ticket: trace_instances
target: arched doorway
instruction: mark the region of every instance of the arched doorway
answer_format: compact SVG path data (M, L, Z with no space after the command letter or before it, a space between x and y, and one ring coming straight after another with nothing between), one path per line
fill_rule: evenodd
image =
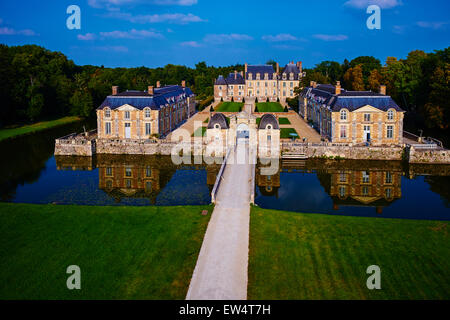
M236 135L237 141L239 141L241 139L245 139L245 140L249 139L249 128L247 124L242 123L238 125Z

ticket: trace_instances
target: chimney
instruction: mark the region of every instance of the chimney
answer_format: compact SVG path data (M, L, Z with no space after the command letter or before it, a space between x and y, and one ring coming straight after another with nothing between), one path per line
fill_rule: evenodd
M248 65L249 64L245 63L245 75L247 73L248 69Z
M186 81L184 80L182 80L181 85L184 89L186 86Z
M315 88L316 88L317 84L315 81L310 81L310 87Z
M161 86L160 81L157 81L156 86L158 88L162 87Z
M276 73L279 74L279 64L277 61L276 66Z
M112 95L117 95L119 90L119 87L117 86L112 86Z
M154 93L154 87L152 86L148 86L148 93L149 95L153 95Z
M340 81L337 81L335 88L335 93L336 95L340 95L341 93L341 86Z
M234 74L235 81L237 78L237 72L235 69Z
M299 61L297 63L298 70L299 68L300 73L302 73L302 63L303 62Z
M381 85L380 88L380 94L385 95L386 95L386 85Z

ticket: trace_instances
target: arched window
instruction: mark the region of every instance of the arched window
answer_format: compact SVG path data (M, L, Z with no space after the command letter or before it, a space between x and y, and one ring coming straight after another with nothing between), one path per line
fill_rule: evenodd
M347 110L341 110L340 113L340 120L346 121L347 119Z
M149 108L146 108L145 111L145 118L150 118L151 117L151 113Z
M272 130L273 128L271 124L268 124L266 127L267 130Z
M221 128L219 124L217 122L214 126L215 129L220 129Z
M105 116L106 118L110 118L111 116L111 110L109 108L105 108Z
M390 120L394 120L394 109L393 111L392 109L388 111L387 115L387 119Z

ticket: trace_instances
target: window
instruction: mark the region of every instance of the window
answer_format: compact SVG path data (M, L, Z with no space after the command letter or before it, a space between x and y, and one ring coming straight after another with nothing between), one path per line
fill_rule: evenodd
M286 86L286 82L283 82L283 86L285 89Z
M125 176L127 177L131 177L132 175L132 169L128 167L126 168L125 169Z
M125 115L124 118L126 119L130 119L130 111L125 111Z
M362 182L365 183L369 183L370 181L370 174L366 171L362 171Z
M345 172L341 172L340 175L339 181L342 182L346 182L347 180L347 176Z
M149 108L146 108L145 111L145 118L150 118L151 117L151 113Z
M113 171L112 167L107 167L106 170L106 176L111 176L113 175Z
M222 90L222 86L219 86L219 90Z
M111 116L111 110L108 108L106 108L105 111L105 116L106 118L110 118Z
M387 115L387 119L390 120L394 120L394 112L393 110L389 110Z
M369 187L367 186L363 186L362 189L362 195L365 196L369 195Z
M290 82L290 87L293 88L293 82Z
M219 124L217 122L214 126L215 129L220 129L221 128Z
M386 191L386 198L388 198L388 199L392 198L392 190L391 188L387 188Z
M387 126L387 137L388 139L392 139L393 137L393 127L394 126L391 125Z
M342 199L343 198L346 196L346 186L339 186L339 195Z
M391 184L392 182L392 173L390 172L386 172L385 181L386 184Z
M271 124L268 124L266 127L267 130L271 130L273 128Z
M261 86L260 85L260 83L258 82L256 82L257 87Z
M345 110L341 110L340 113L340 120L346 121L347 119L347 111Z
M145 123L145 134L147 135L151 135L151 123Z
M146 177L151 177L152 173L151 167L149 166L147 166L146 169Z
M268 82L265 82L265 87L268 87Z
M340 138L347 138L347 126L345 125L341 126L340 127Z
M366 122L370 122L371 120L371 115L369 114L364 114L364 121Z
M132 186L132 181L130 179L126 179L126 188L130 189Z
M270 143L271 141L271 135L268 135L267 138L267 142Z
M145 187L147 192L151 192L152 188L152 182L150 181L146 181L146 187Z
M105 133L106 135L110 135L111 133L111 122L106 122L105 125Z

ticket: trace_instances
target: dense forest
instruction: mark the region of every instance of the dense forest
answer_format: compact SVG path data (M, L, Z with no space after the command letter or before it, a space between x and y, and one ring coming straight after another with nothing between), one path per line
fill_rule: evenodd
M145 90L148 85L154 84L159 80L163 84L175 84L185 80L197 95L199 100L210 101L213 91L213 83L219 74L225 75L235 70L242 71L245 66L239 65L224 67L207 66L205 62L200 62L193 68L169 64L162 68L106 68L102 66L77 66L62 53L50 51L36 45L14 46L0 45L0 95L3 106L0 110L0 127L16 123L31 122L68 115L76 115L86 117L93 116L96 108L111 91L111 86L117 85L124 89ZM392 96L397 103L408 112L406 128L429 128L448 133L450 114L450 48L428 53L418 50L410 52L404 60L390 56L384 64L374 57L364 56L340 63L333 61L323 61L311 69L305 69L307 75L303 80L303 85L308 85L313 80L319 83L334 83L339 80L347 90L378 90L381 83L387 85L387 93ZM295 106L296 99L290 103Z

